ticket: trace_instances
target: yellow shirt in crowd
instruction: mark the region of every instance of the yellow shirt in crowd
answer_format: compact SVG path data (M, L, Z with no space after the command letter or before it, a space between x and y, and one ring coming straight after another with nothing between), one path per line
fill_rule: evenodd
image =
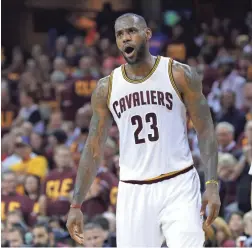
M11 166L11 170L15 172L29 174L35 175L39 177L41 178L39 179L44 179L47 173L47 161L45 157L43 156L35 156L37 157L30 158L30 159L26 161L22 161L18 163Z
M34 175L37 176L42 180L46 177L48 169L47 161L45 157L43 156L38 156L31 158L28 160L19 162L19 163L13 165L10 169L15 172L22 174L30 175ZM18 185L17 188L17 192L20 194L24 194L24 190L23 185Z

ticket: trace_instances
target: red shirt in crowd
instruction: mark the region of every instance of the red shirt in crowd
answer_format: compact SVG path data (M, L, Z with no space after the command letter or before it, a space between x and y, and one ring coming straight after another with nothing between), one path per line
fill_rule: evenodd
M72 168L68 168L70 169L66 169L62 172L57 169L52 170L45 179L42 187L42 191L41 194L46 196L47 200L47 215L50 216L56 215L61 216L65 215L68 213L70 205L70 194L73 190L74 188L74 184L76 176L76 170Z

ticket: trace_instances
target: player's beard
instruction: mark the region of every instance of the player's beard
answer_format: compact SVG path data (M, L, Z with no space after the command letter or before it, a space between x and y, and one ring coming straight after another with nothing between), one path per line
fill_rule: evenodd
M132 65L136 64L140 62L144 59L146 52L146 45L144 42L137 48L135 48L135 55L133 59L131 59L125 56L124 53L122 53L124 58L128 64Z

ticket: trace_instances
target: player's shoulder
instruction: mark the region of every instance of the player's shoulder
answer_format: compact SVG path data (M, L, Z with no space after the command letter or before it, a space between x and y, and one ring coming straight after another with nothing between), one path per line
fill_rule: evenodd
M189 73L193 68L191 67L187 64L180 62L176 60L172 59L172 67L173 73L185 73L185 72Z
M98 81L95 89L92 94L92 98L91 102L98 101L100 103L105 103L106 100L106 103L109 95L109 94L111 86L112 74L111 74L107 76L102 78Z
M201 75L197 72L197 68L188 65L175 60L173 60L172 65L172 73L174 81L180 92L184 92L185 89L188 90L196 92L201 90L202 82L202 75Z
M103 86L108 84L111 76L111 74L109 75L99 79L97 83L97 87L103 87Z

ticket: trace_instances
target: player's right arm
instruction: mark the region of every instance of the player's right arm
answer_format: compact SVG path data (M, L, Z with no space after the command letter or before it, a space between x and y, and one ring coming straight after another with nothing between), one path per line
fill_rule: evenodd
M72 205L79 206L76 208L71 207L68 215L67 226L69 232L72 238L79 243L83 243L83 216L80 210L80 206L84 200L87 193L96 176L99 165L103 155L105 143L108 135L108 130L112 123L111 115L107 105L108 92L109 86L109 77L105 77L98 82L97 86L92 95L91 102L93 113L91 120L89 129L89 133L86 144L81 156L78 169L77 174L74 190Z
M197 73L196 69L184 64L174 61L172 67L173 77L179 92L178 92L182 99L190 116L197 134L202 161L204 166L206 184L206 191L203 196L202 207L201 211L203 215L206 210L207 204L210 210L206 223L210 225L218 215L220 207L219 189L217 183L218 177L217 172L218 156L218 152L217 139L216 141L214 126L209 107L207 101L202 92L202 77Z

